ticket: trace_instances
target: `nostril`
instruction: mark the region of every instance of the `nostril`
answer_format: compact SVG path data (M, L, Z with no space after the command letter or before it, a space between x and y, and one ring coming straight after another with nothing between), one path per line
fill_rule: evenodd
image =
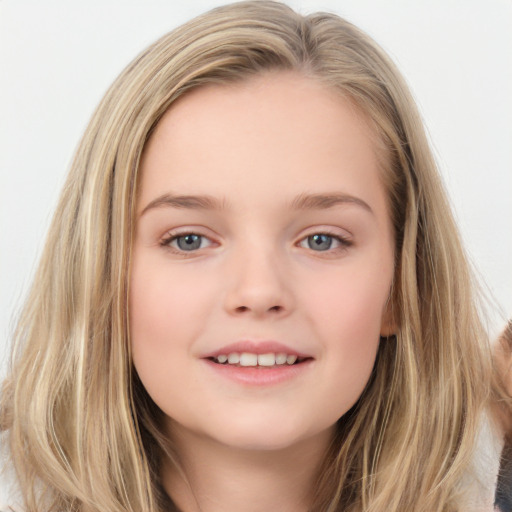
M270 307L266 310L269 312L280 312L284 309L282 308L284 307L277 305ZM246 306L240 306L236 308L236 312L241 313L243 313L251 310L251 308Z

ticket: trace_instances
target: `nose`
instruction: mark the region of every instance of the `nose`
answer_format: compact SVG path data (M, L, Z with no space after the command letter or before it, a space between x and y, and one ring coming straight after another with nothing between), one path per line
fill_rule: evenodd
M288 315L293 310L293 295L290 288L291 283L283 262L272 252L252 251L251 254L242 254L237 256L236 261L231 260L228 269L227 289L225 295L225 309L230 315L243 316L280 318Z

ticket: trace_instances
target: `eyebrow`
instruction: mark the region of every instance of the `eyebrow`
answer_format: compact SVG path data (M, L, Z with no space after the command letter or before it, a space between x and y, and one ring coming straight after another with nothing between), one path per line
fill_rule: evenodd
M328 209L338 205L351 204L359 206L371 213L373 213L373 211L369 204L357 197L348 194L340 193L335 193L331 194L301 194L294 199L291 204L292 208L300 210L311 209Z
M228 204L225 199L220 200L214 197L207 195L175 195L167 193L158 197L149 203L142 211L140 216L144 215L148 210L164 207L169 207L181 209L220 210L226 209ZM373 214L372 208L363 200L357 197L343 193L321 194L308 194L304 193L296 197L291 203L292 209L301 210L328 209L338 205L351 204L359 206Z
M182 209L220 210L227 208L225 200L220 201L212 196L206 195L183 195L163 194L152 201L143 209L140 215L144 215L149 210L162 207L164 206Z

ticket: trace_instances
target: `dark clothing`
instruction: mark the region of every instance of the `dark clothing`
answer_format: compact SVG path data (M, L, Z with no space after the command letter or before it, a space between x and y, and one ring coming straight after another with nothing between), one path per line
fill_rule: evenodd
M502 452L500 464L500 470L498 476L495 501L495 505L500 512L512 512L512 444L507 443Z

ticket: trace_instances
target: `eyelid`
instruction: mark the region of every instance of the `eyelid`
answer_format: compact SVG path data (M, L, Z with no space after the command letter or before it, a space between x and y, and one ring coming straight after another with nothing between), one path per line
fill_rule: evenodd
M159 245L173 253L182 256L193 256L212 246L218 245L211 235L205 234L203 228L192 226L185 226L187 227L174 228L166 232L159 240ZM189 251L183 250L172 246L171 243L178 238L187 235L196 235L210 242L208 246Z
M324 254L325 255L331 254L346 250L353 245L353 237L346 232L343 234L337 229L330 227L316 226L308 229L308 232L302 234L298 241L295 245L303 248L320 255ZM332 248L322 251L314 251L312 248L302 247L301 243L307 241L308 238L315 235L326 235L338 241L340 246L330 249Z
M310 236L317 234L325 234L349 242L353 242L353 234L346 230L342 228L324 225L315 225L302 230L300 237L301 240Z
M159 240L159 245L164 248L175 254L186 257L196 256L204 250L219 245L219 243L215 241L215 237L204 233L205 228L198 226L184 226L182 227L174 228L167 231ZM322 226L313 226L303 231L300 237L293 245L301 247L317 254L322 255L334 254L346 250L354 244L352 235L345 231L337 228ZM338 247L327 249L323 251L316 251L310 248L299 245L313 235L326 235L338 241ZM207 247L202 247L188 251L173 247L170 243L178 238L187 235L196 235L210 242Z

